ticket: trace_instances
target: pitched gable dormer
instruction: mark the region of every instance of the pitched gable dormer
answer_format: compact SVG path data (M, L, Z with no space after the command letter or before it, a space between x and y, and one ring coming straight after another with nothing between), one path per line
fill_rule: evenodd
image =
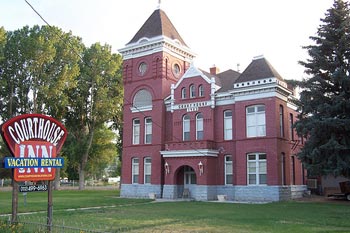
M171 108L172 113L176 109L181 109L186 107L186 104L190 104L197 103L194 105L203 106L211 106L211 108L215 108L215 93L220 87L218 84L218 79L212 75L201 70L197 68L191 62L191 66L189 68L176 84L171 85L171 94L170 98Z

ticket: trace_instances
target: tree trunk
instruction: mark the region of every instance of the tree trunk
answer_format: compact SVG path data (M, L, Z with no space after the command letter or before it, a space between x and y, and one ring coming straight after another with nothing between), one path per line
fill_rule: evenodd
M60 188L60 168L56 168L55 176L54 185L54 190L59 190Z
M80 165L79 168L79 190L84 190L85 188L85 174L84 169L82 165Z
M88 157L92 144L94 132L94 127L91 127L89 134L88 143L87 142L85 153L83 154L81 162L79 168L79 190L83 190L85 187L85 169L88 159Z

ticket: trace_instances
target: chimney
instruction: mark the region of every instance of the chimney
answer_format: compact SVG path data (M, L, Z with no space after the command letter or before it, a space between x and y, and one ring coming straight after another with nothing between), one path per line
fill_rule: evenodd
M219 73L220 71L218 67L216 67L215 63L210 69L210 74L215 75Z

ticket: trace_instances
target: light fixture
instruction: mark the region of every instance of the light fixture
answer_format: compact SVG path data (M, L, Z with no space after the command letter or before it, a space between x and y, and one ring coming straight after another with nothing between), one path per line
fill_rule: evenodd
M202 162L201 161L198 163L199 175L201 176L204 172L204 166Z
M168 174L170 173L170 167L168 163L166 162L164 166L165 170L165 173Z

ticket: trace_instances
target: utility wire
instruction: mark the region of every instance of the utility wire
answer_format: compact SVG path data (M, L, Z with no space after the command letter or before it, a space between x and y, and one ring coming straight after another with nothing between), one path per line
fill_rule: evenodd
M49 26L51 27L51 25L42 17L30 3L26 0L25 1L37 15Z
M82 62L84 62L81 54L75 50L75 49L70 40L66 41L62 36L63 35L61 35L54 30L54 31L59 38L60 38L66 45L68 41L69 45L72 49L75 54L79 57ZM51 28L53 28L53 26L51 26L37 10L26 0L25 1L31 8L42 20L45 24ZM90 67L88 63L87 65Z
M52 27L37 10L26 0L25 1L38 16L42 19L44 23L50 27ZM76 51L74 46L69 42L69 44L73 51L78 55L82 62L88 66L89 67L91 67L91 65L86 63L83 59L81 55L81 54ZM148 116L136 106L133 106L135 109L145 117L149 117ZM193 146L189 145L190 148L195 151L204 156L205 156L205 154L197 149L192 147ZM162 126L152 120L152 123L155 123L153 124L161 129L162 129ZM182 142L182 140L173 135L172 138L173 138L179 142ZM128 104L132 105L131 101L130 101L125 98L123 98ZM66 43L68 42L62 38L61 35L58 34L58 35L63 42Z

